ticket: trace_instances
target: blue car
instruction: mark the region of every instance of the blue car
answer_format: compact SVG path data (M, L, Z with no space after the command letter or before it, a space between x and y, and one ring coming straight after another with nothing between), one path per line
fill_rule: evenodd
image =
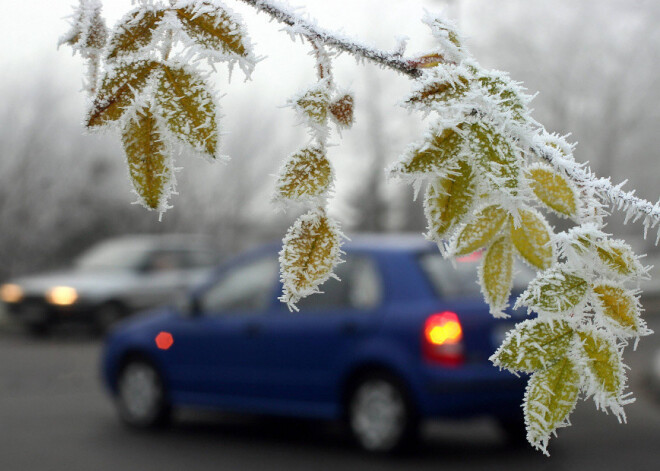
M105 383L115 398L120 416L129 425L148 428L166 423L173 409L182 407L207 408L296 417L344 420L358 444L369 451L390 452L413 441L422 419L493 416L513 439L525 436L520 405L524 391L524 380L494 367L488 359L514 321L492 319L475 283L479 253L457 261L456 267L442 259L436 247L417 236L363 236L345 245L345 261L336 270L342 281L330 280L322 288L324 292L302 299L299 312L291 312L277 299L281 291L278 272L278 246L265 246L222 266L179 307L169 307L123 322L106 340L102 364Z

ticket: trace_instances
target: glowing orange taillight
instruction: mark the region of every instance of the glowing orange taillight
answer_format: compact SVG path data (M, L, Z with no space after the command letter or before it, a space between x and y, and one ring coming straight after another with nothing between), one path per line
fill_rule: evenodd
M445 312L434 314L428 317L424 325L423 336L423 351L424 357L428 362L433 363L447 365L457 365L462 363L464 359L462 339L463 339L463 331L460 322L456 313L445 311Z

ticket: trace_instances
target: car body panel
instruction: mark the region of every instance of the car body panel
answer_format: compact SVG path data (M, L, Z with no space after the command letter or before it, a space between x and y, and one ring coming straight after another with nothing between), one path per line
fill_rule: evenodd
M497 370L488 360L501 338L501 332L512 325L512 320L493 320L481 298L439 299L419 265L418 255L435 249L429 244L404 241L382 243L370 240L346 245L348 257L367 257L377 269L381 285L381 298L377 305L359 309L321 309L311 312L290 313L276 298L282 286L275 282L268 306L258 312L226 313L217 317L196 313L181 313L172 308L119 326L106 343L103 364L104 377L109 390L116 392L117 375L127 355L139 353L150 358L161 371L174 405L202 407L319 418L339 418L344 410L345 393L355 375L366 370L386 370L401 379L422 417L456 417L485 414L505 416L519 413L525 379ZM423 358L421 345L424 322L431 314L444 311L457 312L464 330L465 363L454 367L427 363ZM220 268L192 295L197 300L223 276L255 260L276 254L277 246L267 246L240 257ZM167 350L159 350L153 340L162 330L171 333L175 343Z

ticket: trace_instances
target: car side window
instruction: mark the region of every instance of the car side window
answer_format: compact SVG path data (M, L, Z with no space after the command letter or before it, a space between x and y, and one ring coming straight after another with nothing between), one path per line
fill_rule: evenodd
M220 316L226 313L236 314L257 312L265 309L271 301L279 271L277 258L273 256L258 259L231 269L221 277L219 281L202 295L200 299L200 307L203 313L212 316Z
M348 254L345 262L336 267L335 272L341 281L331 278L319 288L323 292L314 294L302 299L296 304L301 311L315 311L327 309L352 309L365 310L376 307L380 303L382 294L381 280L377 269L372 260L365 256L357 256Z
M184 262L184 254L182 251L168 250L159 250L154 252L149 256L144 265L144 271L151 273L159 273L182 269Z

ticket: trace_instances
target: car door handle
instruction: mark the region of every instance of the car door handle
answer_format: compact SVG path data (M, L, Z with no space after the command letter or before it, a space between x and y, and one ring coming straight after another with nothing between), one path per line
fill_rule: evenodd
M248 337L255 337L261 334L261 333L263 329L262 325L257 323L248 323L246 327L245 331Z

